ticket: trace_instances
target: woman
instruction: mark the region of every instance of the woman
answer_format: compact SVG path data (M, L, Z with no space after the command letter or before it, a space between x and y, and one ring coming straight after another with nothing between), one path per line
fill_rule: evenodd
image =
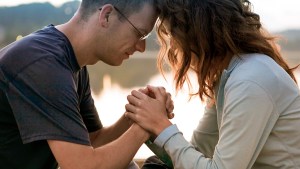
M132 95L128 96L129 103L126 107L127 111L126 116L148 131L152 133L154 139L154 145L164 150L171 158L174 168L183 169L193 168L204 169L256 169L261 168L265 169L274 168L286 169L291 168L300 168L300 98L299 89L292 71L282 57L275 43L275 38L270 35L263 29L258 15L252 12L250 2L246 0L166 0L158 2L161 10L160 21L158 25L158 33L162 46L159 57L160 66L166 57L175 73L176 90L180 90L187 79L189 69L197 74L199 89L197 94L206 104L205 113L198 126L194 131L191 142L186 141L181 133L177 128L168 118L164 109L164 98L160 91L154 90L155 99L150 98L138 91L132 91ZM164 155L155 151L162 161L167 162ZM148 87L150 91L153 87ZM181 112L186 114L191 112Z

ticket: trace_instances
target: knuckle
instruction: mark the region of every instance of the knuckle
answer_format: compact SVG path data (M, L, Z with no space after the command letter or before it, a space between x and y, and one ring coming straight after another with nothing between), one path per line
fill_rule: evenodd
M136 94L136 90L132 90L131 93L133 96L135 92Z
M141 109L139 108L135 108L135 111L138 113L142 112L141 111Z
M137 103L137 107L138 105L139 107L143 105L141 101L138 101Z

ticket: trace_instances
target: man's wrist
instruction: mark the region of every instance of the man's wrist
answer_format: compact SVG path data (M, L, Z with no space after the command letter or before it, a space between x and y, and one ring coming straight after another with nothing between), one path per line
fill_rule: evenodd
M131 127L134 131L134 133L139 134L143 140L143 142L147 142L145 141L149 140L150 136L150 133L145 130L137 124L135 123L133 123Z

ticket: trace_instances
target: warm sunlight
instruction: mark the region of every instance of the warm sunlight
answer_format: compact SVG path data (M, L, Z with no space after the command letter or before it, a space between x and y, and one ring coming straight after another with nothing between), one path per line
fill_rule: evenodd
M96 107L103 125L106 126L113 124L122 116L125 111L125 104L127 104L127 97L132 90L136 90L145 87L138 84L142 84L165 87L167 91L171 93L175 104L174 112L175 116L172 122L177 125L187 140L190 140L192 134L203 114L204 110L204 105L196 95L189 100L188 87L186 84L181 92L175 94L175 88L173 82L173 77L171 73L166 73L165 78L158 73L156 65L156 58L158 50L157 40L153 29L153 36L147 40L147 45L146 52L142 53L135 53L131 59L124 61L125 63L119 67L105 66L101 61L94 65L88 65L90 82ZM0 49L10 43L21 39L26 40L26 35L36 30L49 24L58 25L73 16L78 6L80 0L0 0ZM250 0L254 7L254 11L259 14L263 26L272 33L285 36L286 41L278 44L283 56L291 66L300 65L300 52L299 48L300 38L299 34L300 30L300 0ZM144 144L139 150L135 156L136 159L145 159L153 154ZM27 8L28 5L13 7L22 4L29 4L34 2L43 3L48 2L52 4L38 4L24 12L23 7ZM295 72L299 87L300 85L300 66ZM191 84L198 84L197 77L190 76ZM48 6L51 11L44 10L44 8L39 9L35 6ZM74 5L71 3L59 8L62 4L70 1L76 1ZM81 38L75 42L82 42ZM199 86L193 86L195 90ZM80 33L86 31L76 31ZM96 41L87 41L91 43ZM155 46L152 48L148 46ZM136 62L138 60L143 62Z
M173 98L175 107L174 110L175 116L172 122L178 125L179 128L183 133L186 139L190 140L193 131L196 126L203 115L204 107L199 98L195 97L188 101L189 97L188 98L187 86L185 86L183 92L179 92L177 95L174 93L174 89L172 85L171 74L167 74L167 80L166 82L160 74L152 78L149 82L150 85L159 86L164 86L168 91L172 93ZM125 89L116 84L112 84L109 76L105 76L103 80L104 86L104 90L98 95L94 97L95 99L97 109L99 113L100 118L104 126L112 124L124 113L125 109L124 107L127 102L126 97L132 90L137 89L142 87L136 87L129 89ZM143 159L148 157L153 154L144 144L138 152L135 157L137 159ZM299 67L295 73L298 81L300 84L300 69ZM191 79L195 81L195 78Z
M176 95L173 88L171 78L171 74L166 75L167 80L166 82L160 74L154 77L149 81L149 85L159 86L163 86L172 94L175 106L174 110L175 116L172 122L176 124L183 133L186 139L190 140L193 130L196 126L201 118L203 113L203 106L199 98L195 97L188 101L189 97L187 91L187 86L185 86L184 90ZM124 113L125 109L124 107L127 102L126 98L128 94L132 91L130 90L142 88L140 87L136 87L129 89L125 89L120 87L116 84L112 84L109 76L103 77L104 89L99 96L95 96L95 101L98 112L104 126L112 124ZM145 158L153 154L144 144L134 158L140 159ZM194 80L197 78L193 78Z

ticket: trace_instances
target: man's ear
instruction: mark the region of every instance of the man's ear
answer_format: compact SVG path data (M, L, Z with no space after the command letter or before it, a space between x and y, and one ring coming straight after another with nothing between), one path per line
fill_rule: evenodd
M107 4L103 6L102 6L101 10L100 8L99 20L101 26L108 27L109 23L109 19L110 15L114 8L111 4Z

